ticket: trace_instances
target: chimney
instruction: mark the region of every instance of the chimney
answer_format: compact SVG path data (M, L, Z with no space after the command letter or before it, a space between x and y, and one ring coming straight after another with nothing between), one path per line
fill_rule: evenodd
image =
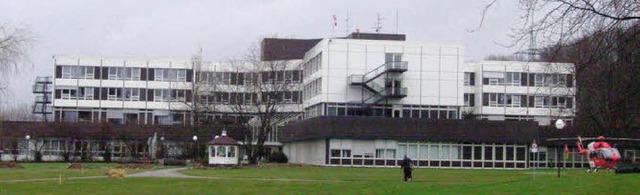
M227 136L227 134L226 130L223 130L221 134L221 136Z

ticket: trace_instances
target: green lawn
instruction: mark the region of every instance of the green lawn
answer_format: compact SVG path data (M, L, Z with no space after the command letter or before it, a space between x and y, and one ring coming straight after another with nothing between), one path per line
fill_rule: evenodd
M214 170L187 170L182 173L215 178L205 179L141 178L64 180L61 185L56 181L41 181L10 183L0 182L0 194L635 194L640 185L640 174L632 174L616 175L611 172L601 171L595 174L587 174L584 169L572 170L563 170L561 178L557 178L554 170L538 170L534 181L531 170L467 170L445 169L417 169L414 173L414 183L401 183L402 173L399 168L353 168L331 167L272 167L270 168L220 169ZM264 178L283 179L287 180L268 180ZM6 170L0 170L3 176Z
M51 178L57 178L61 176L62 178L88 176L105 176L109 169L119 165L115 163L84 163L89 169L67 169L72 163L21 163L19 164L25 168L21 169L0 169L0 182L10 180L40 179ZM128 173L140 172L145 170L127 170Z

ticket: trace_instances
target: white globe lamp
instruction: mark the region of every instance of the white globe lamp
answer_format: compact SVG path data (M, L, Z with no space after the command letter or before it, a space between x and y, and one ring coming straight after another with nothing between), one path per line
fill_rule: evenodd
M557 129L559 130L564 128L566 124L565 123L562 119L558 119L555 123L556 130Z

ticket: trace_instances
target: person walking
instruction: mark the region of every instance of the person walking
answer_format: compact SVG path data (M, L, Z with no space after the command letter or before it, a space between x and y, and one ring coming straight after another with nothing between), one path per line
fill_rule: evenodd
M404 177L403 181L406 182L411 182L412 180L412 175L413 165L412 160L405 155L404 154L404 158L401 164L401 169L403 169L404 173Z

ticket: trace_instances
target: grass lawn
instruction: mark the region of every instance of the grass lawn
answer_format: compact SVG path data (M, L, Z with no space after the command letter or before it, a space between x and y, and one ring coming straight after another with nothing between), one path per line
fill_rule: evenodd
M572 170L563 170L561 178L557 178L554 170L538 170L534 181L531 170L466 170L444 169L417 169L414 173L414 183L401 183L402 173L399 168L355 168L333 167L269 167L261 168L203 170L187 170L182 173L195 176L218 177L206 179L148 178L100 179L64 180L61 186L57 181L42 181L11 183L0 183L0 194L634 194L640 186L640 174L630 174L616 175L612 172L601 171L595 174L587 174L584 169ZM282 179L288 180L269 180L265 178ZM3 175L6 170L0 170Z
M34 179L57 178L60 176L63 178L89 176L105 176L109 169L119 165L115 163L84 163L89 169L67 169L72 163L21 163L19 164L25 168L21 169L0 169L0 181ZM146 170L127 170L127 173L132 173Z

